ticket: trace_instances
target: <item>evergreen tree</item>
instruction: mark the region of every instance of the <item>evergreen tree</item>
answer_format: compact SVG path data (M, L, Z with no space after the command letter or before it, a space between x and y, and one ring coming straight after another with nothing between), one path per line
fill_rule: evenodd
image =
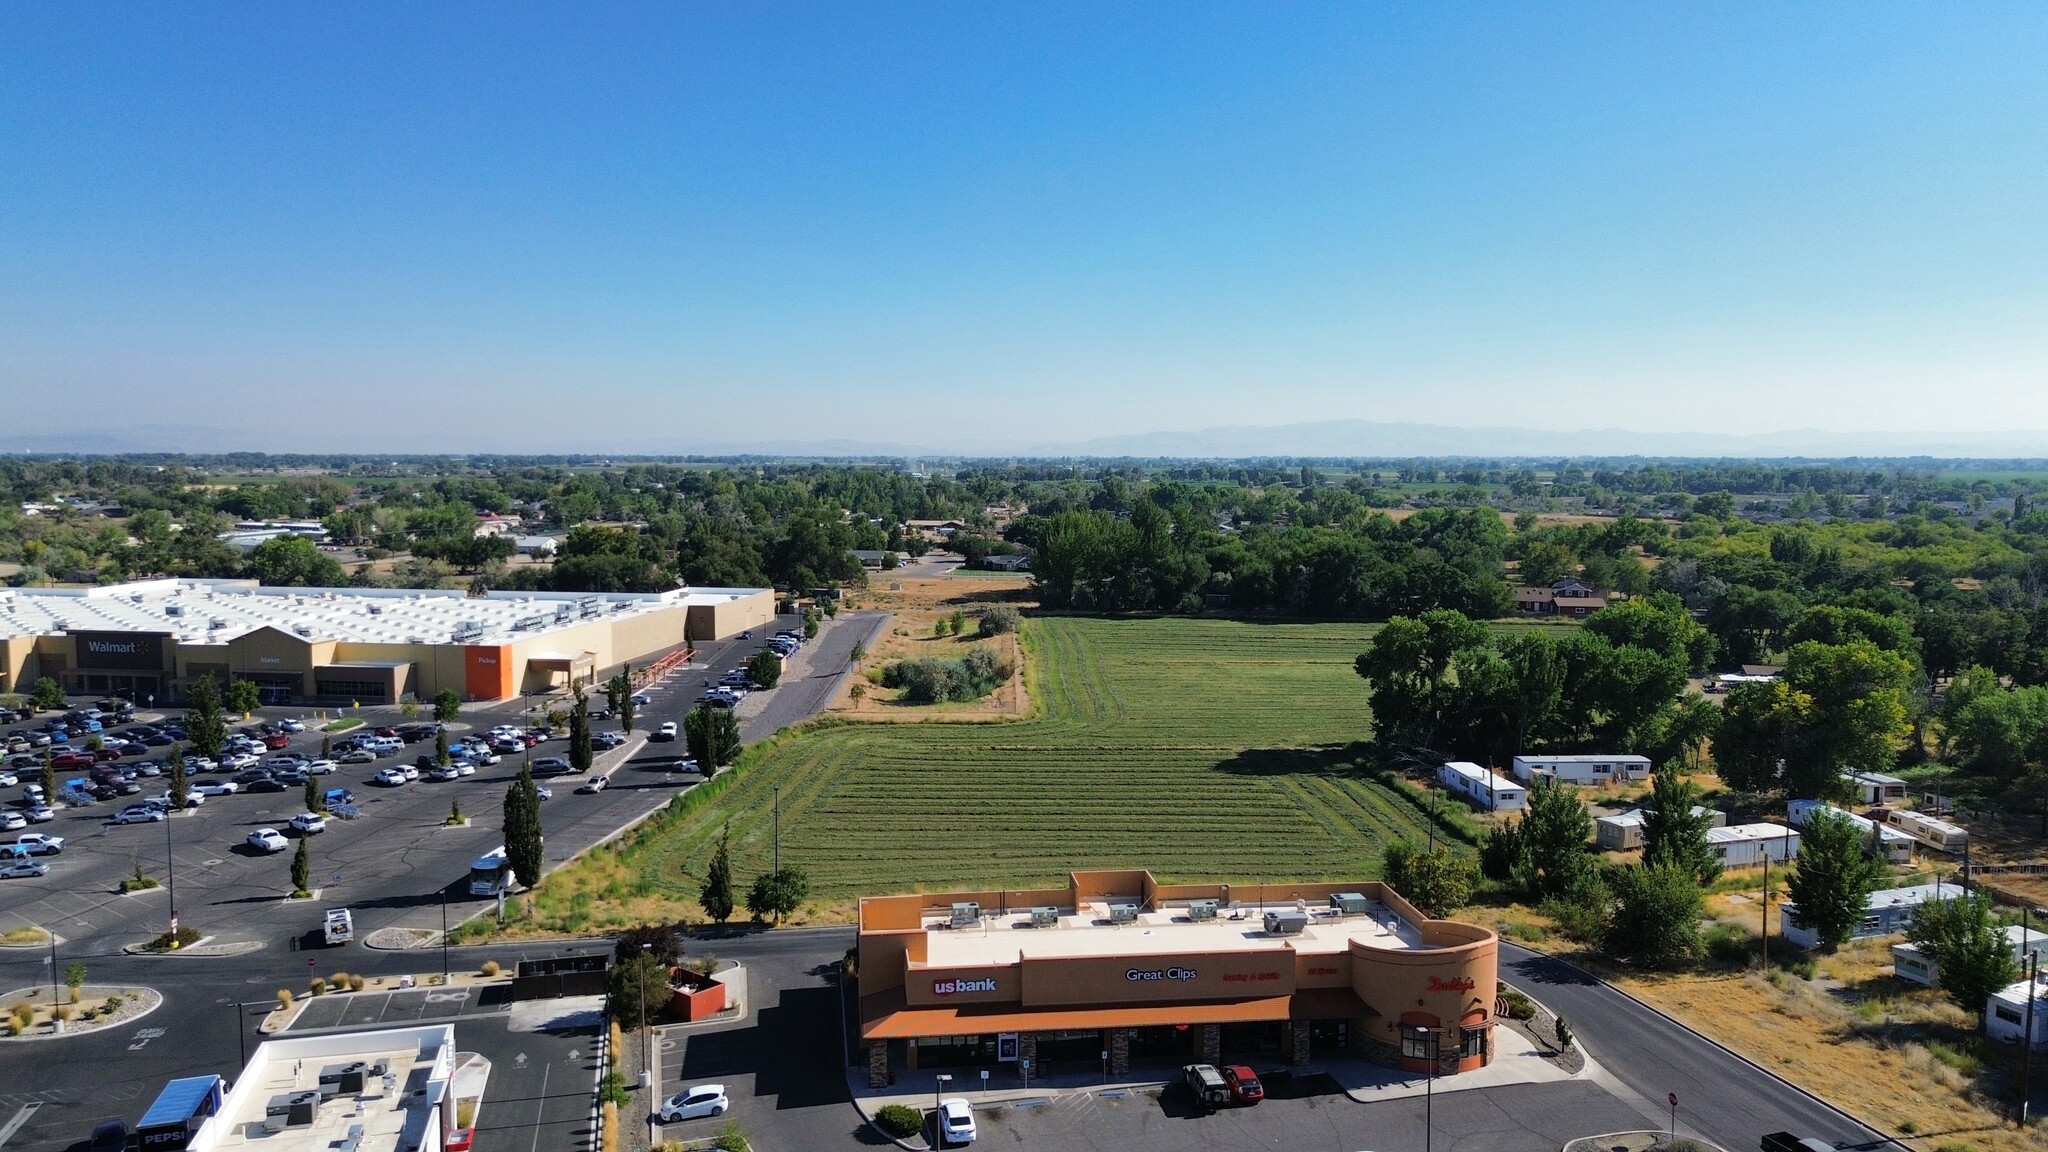
M189 689L185 728L194 753L199 757L217 761L225 744L227 725L218 688L210 673L201 676Z
M310 891L311 870L309 840L302 837L298 842L291 865L291 879L295 895L304 895Z
M709 775L734 761L740 749L740 735L736 719L731 709L717 709L699 705L686 715L684 726L690 757L696 760L702 773Z
M578 773L588 772L594 761L594 753L589 718L588 701L582 688L578 687L575 693L575 700L570 719L569 736L569 759L574 771Z
M1796 866L1788 884L1788 893L1796 909L1797 921L1813 931L1823 951L1831 952L1852 938L1854 927L1867 915L1867 900L1887 875L1886 865L1868 853L1861 833L1845 816L1825 809L1816 811L1802 829Z
M1707 837L1712 817L1706 812L1693 812L1700 804L1701 792L1696 784L1682 778L1672 766L1667 765L1654 773L1652 795L1644 810L1644 865L1666 864L1685 868L1693 874L1700 885L1710 884L1719 876L1722 866Z
M57 776L54 764L54 750L46 748L41 768L41 784L44 795L44 803L54 806L57 794Z
M533 889L541 877L544 861L544 841L541 823L538 793L530 768L522 768L517 778L508 788L504 803L504 834L507 853L516 879L524 888Z
M184 746L180 744L173 744L166 759L166 770L169 796L174 810L183 810L188 802L189 794L189 776L185 765Z
M447 732L443 730L436 733L435 750L435 757L437 765L446 766L450 764L452 760Z
M319 782L319 778L309 775L304 783L303 796L306 809L311 812L318 814L324 812L324 798Z
M2001 925L1992 916L1989 898L1968 893L1958 899L1924 903L1916 908L1906 936L1935 967L1937 985L1958 1006L1982 1022L1990 996L2021 978L2021 971Z
M721 833L721 837L700 889L700 902L709 917L722 926L735 911L735 903L729 847L729 824Z

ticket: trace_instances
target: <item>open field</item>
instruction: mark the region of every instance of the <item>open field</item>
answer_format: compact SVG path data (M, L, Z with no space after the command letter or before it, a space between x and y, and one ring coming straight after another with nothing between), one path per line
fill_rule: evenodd
M693 897L722 827L730 822L737 887L773 866L773 810L780 790L782 856L809 871L814 906L805 919L842 919L857 895L919 888L1050 884L1071 868L1143 865L1169 878L1298 879L1369 876L1388 837L1426 835L1425 816L1408 800L1353 773L1343 747L1367 731L1366 691L1350 663L1377 626L1365 624L1271 624L1213 620L1040 618L1027 622L1025 637L1034 714L1021 722L896 725L826 721L752 750L714 800L682 812L620 852L604 852L547 880L538 900L543 926L589 928L651 916L701 916Z

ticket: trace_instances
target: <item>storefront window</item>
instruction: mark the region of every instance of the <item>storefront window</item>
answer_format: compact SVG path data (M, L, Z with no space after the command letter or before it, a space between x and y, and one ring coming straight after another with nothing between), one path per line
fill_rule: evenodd
M1482 1028L1469 1028L1464 1030L1463 1037L1462 1055L1468 1058L1485 1056L1487 1030Z
M1412 1032L1403 1032L1402 1053L1405 1058L1424 1060L1431 1059L1435 1048L1435 1034L1419 1034Z

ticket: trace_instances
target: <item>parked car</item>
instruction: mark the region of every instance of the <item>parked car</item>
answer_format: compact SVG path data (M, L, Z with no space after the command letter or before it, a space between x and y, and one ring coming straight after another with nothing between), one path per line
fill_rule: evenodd
M0 810L0 831L12 831L24 828L28 825L29 821L27 817L23 812L15 810Z
M1235 1065L1222 1068L1222 1074L1234 1103L1243 1106L1255 1105L1264 1099L1264 1089L1255 1072L1249 1066Z
M138 804L125 808L115 815L112 822L117 825L123 825L152 822L160 822L166 819L166 813L160 808L145 804Z
M378 758L374 753L366 749L354 749L339 755L338 760L340 764L355 764L374 763Z
M241 791L241 786L231 779L206 781L190 789L193 794L210 797L214 797L235 794Z
M318 834L326 829L327 821L321 814L308 811L299 813L290 819L289 825L292 829L306 835Z
M723 1084L706 1084L687 1088L664 1101L659 1111L659 1120L664 1123L672 1123L690 1119L721 1116L730 1106Z
M289 847L289 843L285 837L273 828L258 828L250 833L247 840L250 846L266 853L274 853L284 851Z
M53 821L55 817L55 810L48 805L38 801L25 806L20 812L29 823L45 823Z
M48 873L49 866L41 861L27 860L18 860L0 866L0 879L30 878L43 876Z
M316 759L304 764L302 770L309 775L324 775L333 773L337 766L334 760Z
M968 1144L974 1142L977 1134L971 1106L964 1097L951 1097L939 1101L935 1122L941 1147L953 1144Z
M535 759L532 763L532 768L534 775L539 776L559 774L569 774L573 772L573 766L569 760L562 757L548 756Z
M283 730L290 733L303 733L306 729L306 725L300 720L296 718L286 718L278 722L279 727Z
M397 787L402 786L408 781L402 770L395 768L386 768L381 770L372 777L372 782L389 787Z
M17 837L15 843L33 855L55 855L61 853L65 845L65 839L60 836L55 836L38 833L24 833Z
M459 779L460 771L451 763L450 765L437 765L428 770L425 776L426 780L437 782L451 782Z
M1228 1085L1217 1068L1208 1064L1192 1064L1183 1067L1183 1080L1196 1105L1201 1108L1212 1109L1228 1104L1231 1098Z

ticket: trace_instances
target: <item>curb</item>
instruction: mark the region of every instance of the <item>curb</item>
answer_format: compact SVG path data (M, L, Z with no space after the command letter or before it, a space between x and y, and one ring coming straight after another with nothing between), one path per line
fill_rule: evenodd
M1895 1144L1902 1148L1912 1148L1899 1138L1888 1134L1863 1118L1792 1081L1788 1080L1752 1059L1688 1025L1653 1005L1632 995L1595 974L1566 959L1522 945L1510 945L1530 954L1562 965L1650 1012L1672 1026L1703 1041L1752 1069L1861 1126L1883 1144Z
M144 986L135 990L155 996L155 1002L136 1013L117 1022L111 1022L77 1032L50 1033L22 1036L0 1036L0 1043L28 1043L69 1039L75 1036L88 1036L111 1030L145 1018L161 1007L165 1001L163 994L154 988Z

